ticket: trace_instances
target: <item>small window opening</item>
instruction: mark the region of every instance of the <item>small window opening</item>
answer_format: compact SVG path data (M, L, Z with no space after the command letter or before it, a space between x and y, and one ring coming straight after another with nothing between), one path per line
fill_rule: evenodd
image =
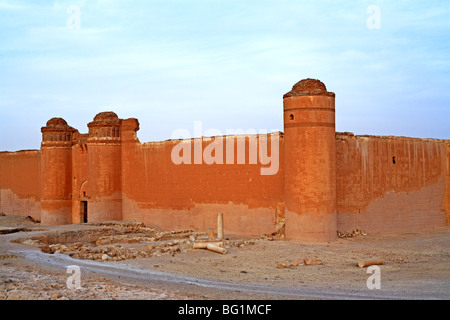
M290 116L290 120L294 120L294 115L292 113Z
M392 158L393 164L396 164L396 159L395 158L397 157L394 157Z

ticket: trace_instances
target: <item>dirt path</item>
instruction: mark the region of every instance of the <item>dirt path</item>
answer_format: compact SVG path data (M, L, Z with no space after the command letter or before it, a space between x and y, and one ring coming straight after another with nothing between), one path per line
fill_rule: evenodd
M320 244L309 244L294 242L240 239L228 248L227 254L223 255L204 250L185 249L177 244L177 250L168 250L148 257L115 261L73 259L66 254L44 254L35 246L11 242L15 239L28 239L52 232L91 232L99 226L71 226L44 228L29 221L11 217L0 217L0 227L26 227L26 231L0 235L0 299L228 299L370 299L374 298L391 299L450 299L450 228L444 228L422 232L359 236L354 238L340 239L332 243ZM381 267L381 290L368 290L366 283L368 278L367 269L356 267L358 261L376 257L384 259L385 263ZM81 290L71 290L67 288L67 265L79 265L81 272ZM323 263L319 265L300 265L295 267L279 268L284 265L289 266L290 262L305 258L319 258ZM140 243L121 243L120 246L131 250L143 245L148 246L148 242Z

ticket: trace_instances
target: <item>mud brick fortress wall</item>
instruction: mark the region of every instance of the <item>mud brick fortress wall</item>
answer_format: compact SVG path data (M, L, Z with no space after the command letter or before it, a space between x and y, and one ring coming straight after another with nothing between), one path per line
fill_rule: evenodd
M397 137L363 136L335 132L335 97L319 80L307 79L299 82L284 97L284 131L266 136L258 135L224 136L160 142L142 143L137 139L138 119L121 119L113 112L99 113L88 126L89 134L81 134L60 118L52 118L42 129L42 145L39 151L0 152L0 213L29 216L42 221L42 225L74 224L115 220L134 220L165 230L191 229L204 230L216 227L217 213L224 213L225 235L258 236L279 231L284 233L287 240L314 241L333 241L338 231L351 231L357 227L371 233L421 230L450 224L450 140ZM267 165L255 160L251 149L263 139L279 154L278 171L265 175L260 173ZM214 154L218 163L196 162L197 150L206 150L216 145ZM176 147L184 146L182 154L188 161L176 165L171 157ZM240 153L238 146L244 147L245 155Z

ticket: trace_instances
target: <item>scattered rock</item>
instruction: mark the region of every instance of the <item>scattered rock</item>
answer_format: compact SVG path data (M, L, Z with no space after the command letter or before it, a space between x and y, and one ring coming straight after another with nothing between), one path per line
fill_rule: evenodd
M344 232L337 231L337 234L338 238L351 238L359 236L365 236L368 234L363 231L359 229L355 229L351 232L344 231Z
M322 260L316 258L312 259L310 258L306 258L304 259L300 259L294 260L290 262L284 263L279 263L277 266L277 268L281 269L290 268L295 268L302 265L318 265L322 264Z
M102 256L102 260L105 261L110 260L110 256L106 255L108 254L103 254Z
M291 262L289 266L292 267L297 267L297 266L305 264L305 263L304 259L298 259L300 260L295 260Z
M267 240L270 241L280 240L284 239L284 230L282 229L280 229L270 234L266 234L262 236L261 235L261 239Z
M12 254L10 255L0 255L0 260L10 259L14 259L18 257L16 255L12 255Z
M314 258L315 259L308 259L310 258L304 260L304 262L305 265L320 265L322 264L322 260Z

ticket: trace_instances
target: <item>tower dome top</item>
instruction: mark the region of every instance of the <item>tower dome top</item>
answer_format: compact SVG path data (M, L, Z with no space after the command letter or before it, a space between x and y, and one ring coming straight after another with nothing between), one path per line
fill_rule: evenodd
M103 112L96 115L91 123L88 124L89 127L100 126L115 126L120 125L121 121L117 115L116 113L109 111L107 112Z
M284 98L296 96L303 96L318 95L335 96L334 92L328 92L326 87L324 83L316 79L312 79L308 78L300 81L293 86L292 90L284 95Z
M70 126L68 124L63 118L53 118L48 121L47 120L46 126L41 128L42 133L43 132L59 132L63 131L68 132L75 132L76 130Z
M110 111L108 112L104 112L97 114L94 118L94 122L104 121L107 122L115 122L119 120L119 118L116 113Z
M46 127L51 128L69 128L69 126L67 122L62 118L52 118L46 123Z

